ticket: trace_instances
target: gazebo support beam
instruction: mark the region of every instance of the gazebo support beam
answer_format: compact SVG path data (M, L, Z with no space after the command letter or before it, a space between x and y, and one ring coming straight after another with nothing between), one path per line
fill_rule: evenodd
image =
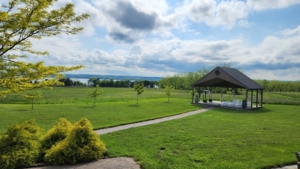
M192 90L192 103L194 103L194 93L195 87L193 87Z
M260 107L262 107L263 98L263 94L264 90L261 90L260 93Z
M223 87L221 87L221 94L220 99L221 103L222 101L223 97L222 99L223 95Z
M258 106L258 88L256 91L256 109Z
M251 90L251 102L250 107L252 110L253 97L253 90Z
M245 110L247 108L248 96L248 89L246 89L246 98L245 99L246 103Z

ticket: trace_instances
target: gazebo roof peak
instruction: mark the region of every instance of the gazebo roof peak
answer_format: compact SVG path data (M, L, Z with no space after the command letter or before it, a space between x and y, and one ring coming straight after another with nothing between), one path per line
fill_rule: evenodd
M263 87L257 83L240 71L238 69L225 67L216 67L192 85L192 86L197 87L231 87L236 88L255 89L263 89Z

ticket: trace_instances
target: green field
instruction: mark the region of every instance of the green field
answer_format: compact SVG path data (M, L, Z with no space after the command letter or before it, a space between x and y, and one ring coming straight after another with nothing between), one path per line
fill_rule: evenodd
M43 93L45 98L37 100L33 110L29 101L16 94L8 96L6 104L2 104L0 108L0 133L5 132L6 128L12 124L21 122L25 120L35 119L37 123L45 130L51 128L57 121L61 117L67 118L70 122L75 122L84 117L88 118L92 123L94 128L105 128L125 124L174 115L200 108L198 106L190 104L189 93L185 91L174 91L169 103L167 101L167 97L163 92L163 90L152 89L146 90L143 94L139 96L139 104L136 104L136 95L132 89L128 88L122 88L118 89L110 88L103 88L104 92L97 100L96 107L93 106L93 100L87 97L87 93L93 89L89 88L55 88L52 90L44 90ZM15 99L18 104L12 104Z
M88 105L93 105L93 100L88 97L88 93L93 91L93 88L83 87L82 88L78 87L56 87L51 90L47 89L41 90L42 94L43 94L44 98L33 101L38 104L64 104L68 103L75 104L80 103L80 104L84 103ZM104 91L96 101L100 103L107 102L123 102L123 101L131 103L136 103L136 93L133 88L100 88ZM162 89L146 89L139 97L141 101L147 100L148 99L152 99L165 98L165 101L167 101L167 97ZM28 104L32 102L22 97L22 93L18 94L10 94L5 98L0 96L0 104ZM188 91L182 90L174 90L172 93L171 99L174 98L179 98L179 99L183 98L191 100L191 96Z
M293 100L297 103L300 99L288 94L268 93L266 98L276 100L277 104L265 104L263 109L251 111L245 111L219 108L185 118L147 126L101 135L100 137L109 148L110 157L126 156L132 157L141 164L143 168L256 168L267 168L297 163L293 152L300 151L299 118L300 120L299 105L283 105L288 100ZM44 98L35 101L34 109L31 109L30 100L23 99L20 95L14 94L0 99L0 133L4 133L9 125L34 118L44 131L52 127L60 117L64 117L73 122L77 121L84 116L92 122L94 129L103 128L174 115L201 108L200 106L190 104L191 96L188 91L174 90L168 104L167 97L161 89L145 89L144 93L139 96L139 104L136 104L136 93L131 88L103 88L104 92L97 100L95 108L93 105L93 100L87 97L87 93L93 90L92 88L67 88L59 87L52 90L43 90Z

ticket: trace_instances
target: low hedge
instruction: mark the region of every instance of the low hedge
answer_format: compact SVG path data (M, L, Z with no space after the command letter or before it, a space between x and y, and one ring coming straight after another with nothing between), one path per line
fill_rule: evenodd
M0 169L13 168L24 167L29 166L35 163L39 157L40 151L40 143L39 139L40 135L40 129L37 125L34 120L26 121L18 125L16 124L11 126L8 130L0 139Z
M56 144L48 150L46 152L44 159L47 163L56 165L61 164L73 164L95 160L96 160L103 156L103 155L106 150L104 143L100 140L96 133L93 131L91 123L87 119L83 118L75 124L67 138L60 142Z
M85 118L82 119L73 125L67 120L62 117L55 126L47 132L44 136L40 137L40 129L37 125L34 120L26 121L24 123L12 125L5 134L0 137L0 168L4 169L26 167L31 166L39 160L47 163L56 165L61 164L73 164L100 159L106 152L106 148L104 144L93 130L91 123Z

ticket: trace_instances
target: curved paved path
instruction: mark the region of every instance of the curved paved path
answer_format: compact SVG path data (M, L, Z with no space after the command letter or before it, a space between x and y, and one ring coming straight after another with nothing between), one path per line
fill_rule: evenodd
M189 112L177 115L161 118L147 121L135 123L125 125L117 126L115 127L102 129L96 130L94 131L98 134L104 134L113 132L127 129L137 127L144 126L152 124L154 124L166 121L177 119L189 116L200 113L213 109L213 107L206 107L208 108L204 108Z

